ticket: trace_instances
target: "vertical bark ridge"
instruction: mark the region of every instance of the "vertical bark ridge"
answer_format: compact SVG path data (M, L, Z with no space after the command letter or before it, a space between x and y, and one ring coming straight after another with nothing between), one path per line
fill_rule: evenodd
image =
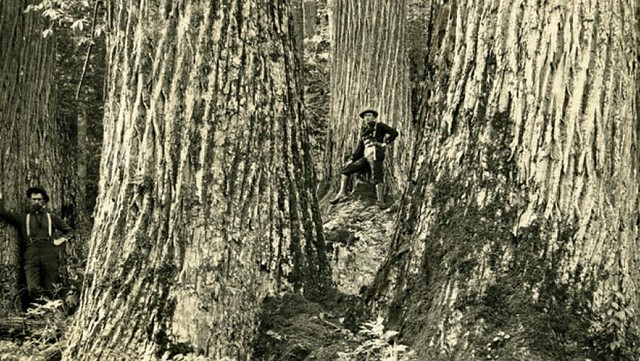
M312 185L313 171L308 153L307 127L301 113L300 88L287 4L280 2L247 2L227 0L217 4L202 1L143 3L137 8L118 1L114 6L126 10L114 24L116 30L110 37L115 61L123 65L122 73L110 78L109 113L105 119L113 137L105 146L105 173L91 257L97 260L88 267L89 281L74 334L67 358L76 353L84 357L114 357L121 354L152 358L181 345L214 358L230 357L247 360L262 298L290 290L318 296L330 278L324 259L321 225Z
M464 325L480 318L483 322L497 315L463 307L470 297L488 307L491 293L512 300L523 297L533 308L552 305L551 297L562 297L557 313L579 310L597 313L614 292L621 292L635 306L638 277L635 267L636 228L637 182L637 135L633 46L635 20L625 20L634 4L628 0L605 4L589 1L535 3L531 2L493 1L480 3L436 4L434 19L445 18L451 21L433 28L443 33L437 54L428 58L435 71L428 80L434 93L425 92L420 109L434 120L435 127L422 130L425 138L417 154L417 183L408 198L415 203L403 208L399 219L419 218L413 228L399 227L387 264L377 281L383 293L395 302L390 309L400 318L404 317L405 327L427 338L416 337L418 349L463 350L459 357L465 357L474 332L464 334ZM425 286L431 300L425 308L411 304L403 290L416 284ZM523 293L507 285L516 281ZM478 337L484 333L486 325L478 328ZM508 310L508 302L499 304Z

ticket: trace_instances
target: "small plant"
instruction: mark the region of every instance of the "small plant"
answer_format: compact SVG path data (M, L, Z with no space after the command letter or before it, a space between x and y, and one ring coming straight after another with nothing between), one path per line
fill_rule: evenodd
M391 330L384 331L384 318L378 317L375 321L365 322L358 334L361 340L360 345L353 351L344 353L338 352L339 361L367 360L396 361L408 361L413 359L414 351L409 351L408 346L395 343L394 339L398 332Z
M609 356L618 359L637 359L636 352L638 348L638 331L635 321L636 313L634 308L628 304L626 297L620 292L613 292L602 306L601 311L592 324L590 330L590 334L594 335L593 340L594 345L597 351L601 356L605 357Z
M27 310L26 314L29 318L38 320L38 326L43 327L36 334L38 335L37 339L32 340L38 343L44 343L58 340L61 336L67 326L66 314L64 310L64 303L61 299L49 300L43 298L39 300L43 303L36 304Z

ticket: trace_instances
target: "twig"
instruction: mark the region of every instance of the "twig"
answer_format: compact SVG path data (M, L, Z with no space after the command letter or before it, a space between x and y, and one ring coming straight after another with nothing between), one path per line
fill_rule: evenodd
M323 317L319 317L317 318L326 324L335 328L334 332L335 331L337 330L339 331L343 329L343 327L341 327L327 320Z

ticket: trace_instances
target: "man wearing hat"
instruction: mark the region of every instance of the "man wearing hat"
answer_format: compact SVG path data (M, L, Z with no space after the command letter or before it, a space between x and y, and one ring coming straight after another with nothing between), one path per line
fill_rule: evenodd
M4 201L0 192L0 218L17 227L21 248L25 250L24 257L24 264L27 286L31 302L42 296L53 297L54 283L59 283L60 279L58 267L58 245L73 236L73 231L59 216L46 212L46 205L50 198L42 187L32 187L27 190L26 195L28 199L28 212L15 212L5 210ZM55 240L54 234L56 229L66 236Z
M340 189L336 197L329 202L333 205L346 199L348 182L350 175L364 170L368 167L371 168L373 183L375 184L377 201L381 209L385 207L383 181L383 163L385 155L385 148L393 142L399 133L393 128L381 122L375 121L379 113L373 109L366 109L358 115L364 120L360 131L359 142L357 147L351 157L352 161L343 168L341 172L341 184Z

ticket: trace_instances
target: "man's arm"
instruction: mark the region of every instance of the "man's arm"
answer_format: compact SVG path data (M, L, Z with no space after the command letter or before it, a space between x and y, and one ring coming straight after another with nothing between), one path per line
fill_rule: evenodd
M51 218L55 228L63 233L63 237L58 238L54 239L53 243L55 246L59 246L75 236L75 231L71 227L67 225L65 221L58 216L51 214Z
M56 215L52 214L51 213L51 218L53 222L55 228L60 231L64 236L65 234L65 238L71 238L75 233L75 231L69 226L67 224L63 219Z
M382 124L384 132L387 134L386 140L384 141L387 145L392 143L397 137L399 133L396 129L383 123Z

